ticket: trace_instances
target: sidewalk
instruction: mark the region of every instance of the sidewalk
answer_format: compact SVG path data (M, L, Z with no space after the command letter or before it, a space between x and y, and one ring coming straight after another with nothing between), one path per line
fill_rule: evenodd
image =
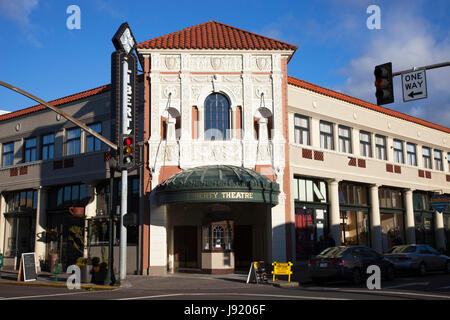
M54 274L47 272L39 272L37 280L33 281L17 281L18 274L18 270L2 270L1 274L0 285L4 284L7 285L37 286L56 287L67 287L66 281L70 275L66 273L62 273L58 274L57 280ZM110 290L117 289L118 286L99 285L91 283L81 283L80 287L84 289L95 290Z
M113 290L122 287L131 287L137 289L144 289L148 288L165 290L172 288L174 279L176 279L178 287L184 287L187 289L200 288L208 283L212 280L220 280L220 287L236 287L248 285L253 285L246 283L247 277L246 271L241 273L216 275L197 273L177 273L158 276L154 275L145 276L139 275L127 275L127 279L121 284L117 283L113 286L103 285L99 285L91 283L82 283L80 288L91 290ZM66 281L70 275L66 273L62 273L58 274L57 282L54 274L47 272L39 272L37 281L17 281L18 270L3 270L1 274L0 284L32 286L62 287L67 288ZM285 288L294 288L311 283L307 275L307 261L299 261L292 268L293 274L291 277L291 282L287 282L288 276L279 276L277 281L273 282L273 276L269 270L267 276L269 281L267 285Z

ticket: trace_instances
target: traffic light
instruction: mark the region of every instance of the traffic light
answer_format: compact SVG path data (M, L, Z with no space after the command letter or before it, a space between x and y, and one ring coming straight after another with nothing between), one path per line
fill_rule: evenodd
M124 169L130 169L134 167L135 161L134 157L135 153L135 144L134 137L131 135L122 135L121 138L122 144L120 152L120 157L119 161L120 161L119 165Z
M393 82L392 71L392 63L390 62L380 65L376 66L374 71L376 92L377 104L380 105L392 103L394 102Z

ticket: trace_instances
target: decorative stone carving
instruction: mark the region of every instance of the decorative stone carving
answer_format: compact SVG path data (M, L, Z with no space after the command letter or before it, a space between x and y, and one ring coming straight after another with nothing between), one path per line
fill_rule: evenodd
M212 66L214 70L218 70L221 66L222 62L222 58L218 57L211 57L211 66Z
M192 55L191 58L191 71L201 71L199 72L210 71L238 72L242 71L242 61L241 56L237 55Z
M271 63L270 56L258 56L253 58L253 69L256 71L267 71L265 72L271 71Z
M165 64L168 70L172 70L175 69L176 63L176 58L172 56L166 56L165 59Z
M162 86L163 90L163 93L166 98L168 98L170 93L171 93L171 97L172 99L177 98L179 97L179 93L177 87L173 86Z

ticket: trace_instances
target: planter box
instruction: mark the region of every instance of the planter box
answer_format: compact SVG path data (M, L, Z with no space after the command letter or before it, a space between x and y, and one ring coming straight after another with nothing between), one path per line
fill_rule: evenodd
M92 277L91 273L92 269L92 265L87 265L85 266L80 266L80 279L81 283L87 283L91 282L91 277Z

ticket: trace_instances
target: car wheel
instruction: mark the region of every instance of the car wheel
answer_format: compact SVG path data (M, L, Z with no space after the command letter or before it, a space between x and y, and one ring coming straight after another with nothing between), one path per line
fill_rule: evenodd
M361 283L361 273L359 269L355 268L353 271L352 276L352 280L353 284L358 285L362 284Z
M449 274L450 272L450 262L448 261L447 260L445 267L445 271L444 269L445 273Z
M419 276L425 276L427 271L426 268L426 267L425 263L422 262L419 266L418 272Z
M388 266L390 267L387 267L386 274L386 280L390 281L394 280L395 276L395 271L393 267L392 266Z

